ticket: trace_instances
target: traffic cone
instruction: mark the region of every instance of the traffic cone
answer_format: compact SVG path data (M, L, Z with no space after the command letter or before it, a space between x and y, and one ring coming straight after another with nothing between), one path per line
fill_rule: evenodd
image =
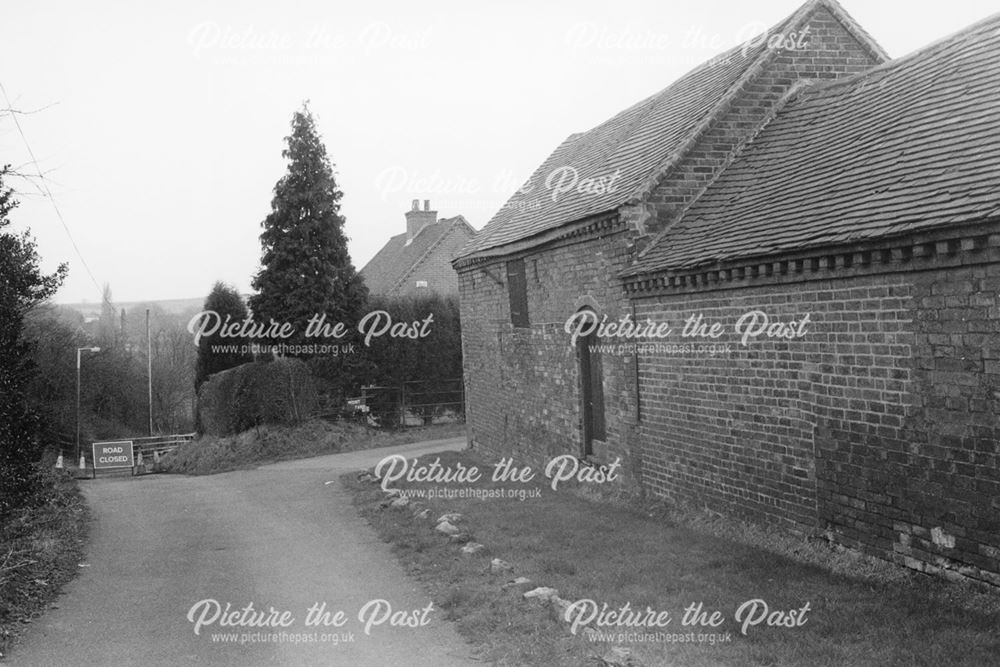
M81 454L80 459L79 468L82 472L86 470L86 461L85 456Z
M55 466L56 469L63 469L64 467L63 459L63 455L60 453L57 458L57 460Z

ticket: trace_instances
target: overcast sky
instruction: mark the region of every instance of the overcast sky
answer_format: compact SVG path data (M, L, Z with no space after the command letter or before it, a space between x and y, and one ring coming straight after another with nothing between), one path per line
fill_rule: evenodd
M589 128L665 86L701 62L784 18L799 6L799 0L577 1L339 3L328 0L271 2L184 0L160 2L5 2L0 30L0 80L15 109L37 112L19 117L24 134L47 180L70 234L34 183L12 182L25 195L13 218L18 228L31 227L47 269L68 261L71 273L56 298L57 302L100 301L99 284L110 283L116 302L204 296L217 279L247 290L258 265L260 223L269 211L272 188L285 169L280 155L293 111L309 99L344 194L342 205L353 263L360 269L391 236L405 230L403 214L412 198L429 199L442 216L462 214L478 229L566 135ZM843 0L842 4L894 58L905 54L996 12L995 0L957 0L919 5L903 0ZM0 119L0 161L34 171L25 143L9 115Z

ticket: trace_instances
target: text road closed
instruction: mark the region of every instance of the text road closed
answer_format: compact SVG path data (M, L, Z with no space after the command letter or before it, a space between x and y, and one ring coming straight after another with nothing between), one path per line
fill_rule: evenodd
M95 468L108 468L129 467L133 467L133 445L131 441L119 441L115 442L97 442L93 443L93 452Z

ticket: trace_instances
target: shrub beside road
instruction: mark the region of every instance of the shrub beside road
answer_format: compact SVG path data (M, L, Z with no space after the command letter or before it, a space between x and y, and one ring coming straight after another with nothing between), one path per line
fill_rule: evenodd
M40 474L38 487L27 503L0 521L0 659L4 655L26 625L42 614L57 596L62 586L74 577L80 565L88 524L88 512L75 480L67 473L50 469Z
M197 475L211 474L254 467L273 462L431 440L442 439L465 435L465 424L451 424L417 427L395 431L384 431L349 422L332 423L321 420L313 420L298 426L263 425L232 436L216 436L206 435L183 445L163 457L160 470L164 472Z

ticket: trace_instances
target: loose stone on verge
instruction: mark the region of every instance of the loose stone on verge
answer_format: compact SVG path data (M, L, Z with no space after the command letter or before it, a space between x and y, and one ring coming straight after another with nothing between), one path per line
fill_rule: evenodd
M498 558L494 558L491 562L490 567L491 572L496 573L513 570L513 566L509 563Z
M550 587L538 587L530 591L524 593L523 596L526 599L537 599L544 602L548 602L553 596L558 596L558 590Z
M446 520L437 524L436 530L443 533L447 535L453 535L459 533L461 530Z

